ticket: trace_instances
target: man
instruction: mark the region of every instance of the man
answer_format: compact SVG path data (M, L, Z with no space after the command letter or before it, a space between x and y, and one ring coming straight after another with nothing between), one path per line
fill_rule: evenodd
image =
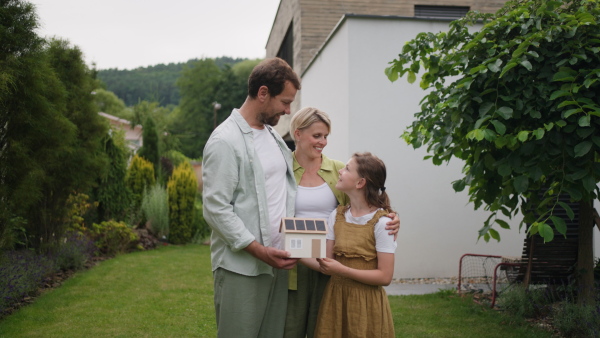
M204 150L203 159L203 195L204 217L212 229L211 242L211 258L214 281L214 300L219 337L282 337L284 328L287 302L287 269L291 269L298 259L291 259L288 252L282 250L279 224L282 217L293 216L296 187L293 171L291 153L282 139L271 127L277 124L281 115L290 114L290 105L301 86L297 75L286 62L278 58L271 58L263 61L254 68L248 80L248 95L241 108L233 110L230 116L211 135Z

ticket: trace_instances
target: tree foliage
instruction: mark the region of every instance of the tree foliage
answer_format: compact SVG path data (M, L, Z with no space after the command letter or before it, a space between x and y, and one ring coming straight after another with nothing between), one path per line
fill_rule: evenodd
M41 243L50 243L57 240L64 230L63 218L67 211L66 200L74 190L84 191L93 185L105 162L100 149L101 139L108 128L100 119L92 102L91 91L96 85L92 71L84 64L80 50L61 40L44 41L35 34L37 19L32 5L25 1L5 1L0 9L0 65L0 126L2 133L0 140L0 178L2 182L0 190L0 227L5 228L16 220L25 225L29 245L39 249Z
M158 135L155 126L154 121L151 117L147 117L145 122L143 126L143 145L138 151L138 156L143 158L152 163L154 167L155 173L158 172L159 157L158 140Z
M93 92L94 97L94 101L100 112L102 112L127 120L131 120L132 116L132 111L126 107L124 102L112 92L101 88L96 88Z
M176 82L180 76L183 69L187 66L196 63L199 59L191 59L186 62L178 63L160 64L147 67L141 67L131 70L107 69L98 71L98 77L105 85L107 89L113 92L124 101L127 106L132 106L141 101L159 102L160 106L178 105L180 98L180 92ZM213 60L219 67L223 67L228 64L235 64L243 60L226 57L220 57Z
M178 82L181 94L179 110L174 114L170 128L171 133L180 140L180 151L190 158L201 158L204 146L214 128L216 116L216 124L220 123L228 117L232 109L241 106L247 96L247 79L249 74L246 69L261 61L251 60L237 64L232 68L228 66L221 68L211 59L203 59L185 68ZM218 102L222 107L215 112L214 102Z
M113 130L110 135L105 136L104 150L109 160L109 168L99 177L99 181L95 190L95 197L98 204L97 211L99 220L109 220L122 221L124 220L131 201L131 194L126 184L128 150L125 144L124 136L124 132L120 130Z
M573 210L559 199L559 195L568 194L572 201L590 202L598 197L597 183L600 179L600 107L598 96L600 89L600 8L597 0L548 1L524 0L509 2L494 15L469 13L466 18L452 22L447 33L421 33L403 47L402 52L385 71L391 82L404 75L412 84L421 73L420 87L430 90L421 102L421 111L415 114L416 120L403 135L404 139L415 148L427 145L430 159L437 165L456 157L465 161L462 178L453 183L454 190L461 192L466 186L476 209L482 206L491 213L479 233L486 241L492 238L500 240L500 235L492 226L510 227L500 216L512 217L520 211L524 216L523 223L531 224L528 233L541 235L546 241L552 240L555 231L564 235L566 231L565 221L553 213L559 205L573 218ZM471 32L468 27L483 21L482 30Z

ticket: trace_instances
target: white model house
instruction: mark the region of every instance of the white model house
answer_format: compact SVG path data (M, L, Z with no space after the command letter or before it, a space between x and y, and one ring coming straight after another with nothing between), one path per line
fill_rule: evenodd
M301 218L283 218L280 227L280 232L283 233L284 245L284 250L290 252L292 258L321 258L326 257L326 221L323 219Z

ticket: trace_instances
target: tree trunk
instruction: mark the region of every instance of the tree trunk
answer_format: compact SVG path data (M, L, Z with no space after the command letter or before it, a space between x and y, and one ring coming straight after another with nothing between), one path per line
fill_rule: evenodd
M594 277L593 232L593 227L594 223L592 201L580 201L579 225L578 234L579 240L577 266L577 276L579 292L578 305L594 305L595 298L594 281Z

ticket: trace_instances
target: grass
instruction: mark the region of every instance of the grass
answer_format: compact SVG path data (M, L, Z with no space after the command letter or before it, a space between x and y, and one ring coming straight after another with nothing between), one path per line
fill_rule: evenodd
M191 246L169 246L154 250L123 255L103 262L90 270L79 273L65 282L62 286L41 296L31 306L26 306L0 322L0 337L214 337L216 330L213 307L212 278L209 247L195 245Z
M433 294L404 296L390 296L389 298L394 320L396 337L417 337L421 338L428 337L442 337L447 338L456 337L464 338L524 337L533 338L540 337L552 337L551 333L531 326L525 321L491 309L487 306L482 306L475 303L470 296L461 296L456 294L454 290L443 290Z
M78 273L58 288L45 293L32 304L21 309L0 321L0 337L216 337L216 328L213 307L212 278L209 247L201 245L169 246L155 250L124 255L103 262L92 269ZM497 312L473 303L471 299L460 297L449 291L442 291L435 294L415 296L391 296L390 299L397 337L550 337L549 333L529 327L526 323L511 319Z

